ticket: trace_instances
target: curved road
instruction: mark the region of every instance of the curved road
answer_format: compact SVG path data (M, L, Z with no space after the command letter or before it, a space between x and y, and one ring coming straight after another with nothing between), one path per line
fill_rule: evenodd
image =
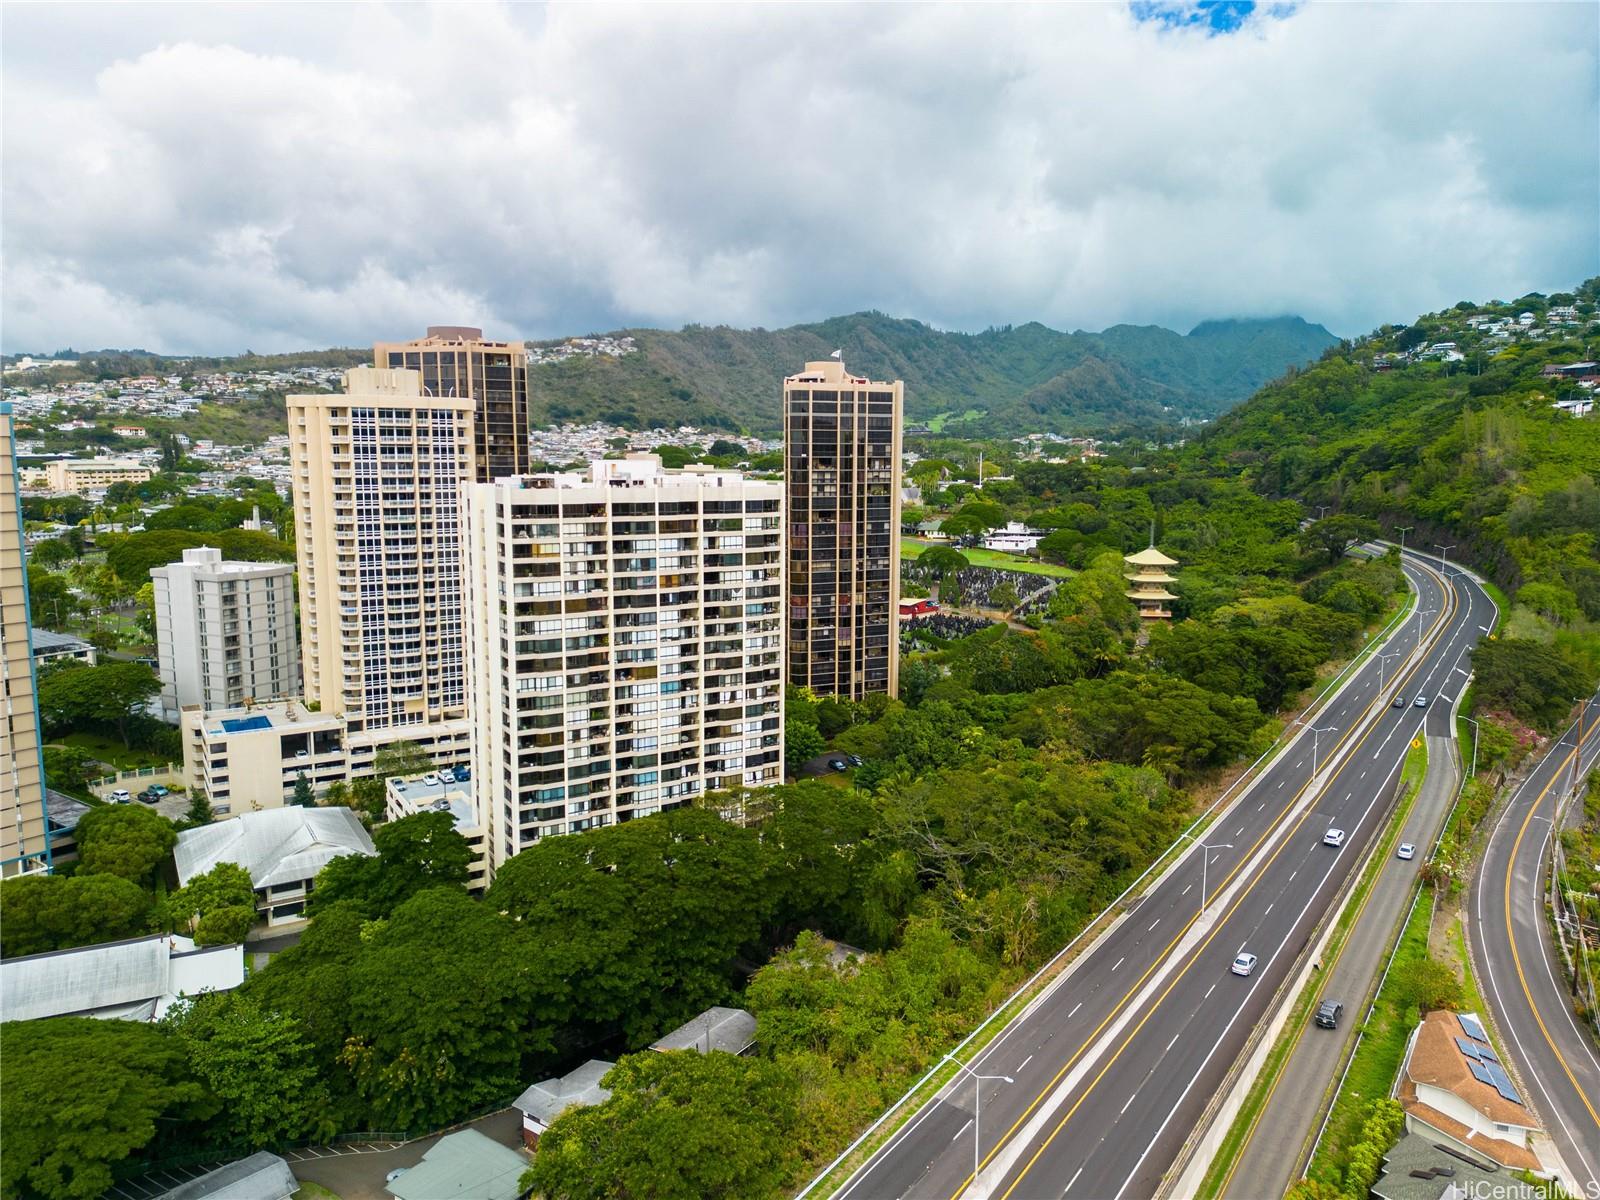
M1580 781L1600 756L1600 702L1592 700L1582 706L1582 763L1576 763L1580 724L1571 725L1512 797L1492 828L1471 897L1469 931L1471 953L1497 1029L1508 1044L1523 1086L1562 1157L1575 1195L1600 1195L1600 1053L1573 1016L1570 997L1547 926L1545 899L1552 823L1558 803L1574 779Z
M1424 732L1449 737L1449 707L1465 682L1469 650L1493 620L1492 603L1470 578L1408 553L1405 570L1419 596L1421 613L1404 621L1387 645L1409 653L1420 640L1420 654L1396 661L1379 688L1379 662L1370 660L1318 715L1317 787L1310 787L1312 738L1303 731L1209 829L1204 914L1200 916L1203 866L1193 850L1095 944L988 1044L971 1066L918 1111L834 1194L850 1200L1097 1197L1152 1196L1316 924L1371 845L1412 739ZM1228 965L1241 949L1258 955L1259 965L1248 979L1230 974ZM1390 707L1395 693L1430 696L1429 707ZM1347 831L1342 848L1323 845L1323 833L1333 826ZM975 1148L982 1163L974 1183Z

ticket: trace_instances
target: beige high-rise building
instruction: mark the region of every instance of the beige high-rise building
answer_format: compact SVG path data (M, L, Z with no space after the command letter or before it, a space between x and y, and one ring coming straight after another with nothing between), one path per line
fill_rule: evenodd
M788 682L822 695L860 699L871 693L897 694L903 382L877 382L851 375L840 360L807 363L803 372L784 380L785 477L788 516L787 623Z
M0 878L43 872L50 868L38 710L30 632L30 622L12 409L10 402L0 401Z
M655 454L592 463L588 473L545 473L466 488L465 542L475 797L494 867L543 837L608 825L686 803L712 789L781 783L783 765L782 486L710 467L664 470Z
M528 375L526 352L521 342L484 341L482 329L460 326L430 326L424 338L407 342L375 344L375 367L420 371L423 393L436 398L471 398L474 403L474 476L479 482L525 472L531 468L529 453Z
M465 742L466 718L460 531L461 486L472 479L474 415L471 397L425 396L417 371L358 368L347 373L344 394L289 396L287 403L300 589L303 678L306 700L322 712L344 716L352 742L412 740L442 724L458 724Z

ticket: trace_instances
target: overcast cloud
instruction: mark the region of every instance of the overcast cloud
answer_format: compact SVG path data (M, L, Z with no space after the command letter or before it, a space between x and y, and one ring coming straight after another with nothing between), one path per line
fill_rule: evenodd
M7 5L4 11L3 344L6 351L125 346L177 353L281 350L418 335L427 323L479 323L494 335L534 338L636 325L783 325L872 307L960 330L1037 319L1061 329L1152 322L1183 329L1208 316L1301 314L1346 335L1454 302L1561 288L1600 271L1600 7L1590 3L1312 5L1251 15L1233 32L1152 18L1151 5L552 7Z

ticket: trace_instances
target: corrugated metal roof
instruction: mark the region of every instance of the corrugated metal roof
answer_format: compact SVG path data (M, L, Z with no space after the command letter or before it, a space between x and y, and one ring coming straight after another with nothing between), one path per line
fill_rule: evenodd
M468 1128L442 1137L425 1154L422 1161L387 1185L389 1192L400 1200L514 1200L520 1194L519 1179L530 1163L523 1155L491 1139L477 1130Z
M513 1103L513 1107L547 1126L569 1108L590 1106L602 1103L610 1098L611 1092L600 1085L601 1079L616 1065L611 1061L589 1060L565 1076L545 1080L530 1086Z
M180 886L222 862L232 862L247 870L256 889L313 878L333 858L352 853L376 855L374 843L353 812L346 807L310 808L291 806L246 814L180 833L174 855Z
M755 1017L746 1010L719 1006L708 1009L654 1043L650 1048L657 1051L696 1050L704 1053L715 1049L739 1055L754 1044L757 1024Z
M176 935L151 936L0 961L0 1012L6 1020L23 1020L75 1014L113 1018L149 1019L159 1016L179 994L193 995L205 990L229 990L243 980L243 950L237 945L197 949L191 939Z
M262 1151L209 1172L162 1194L157 1200L286 1200L298 1190L299 1184L286 1160L275 1154Z

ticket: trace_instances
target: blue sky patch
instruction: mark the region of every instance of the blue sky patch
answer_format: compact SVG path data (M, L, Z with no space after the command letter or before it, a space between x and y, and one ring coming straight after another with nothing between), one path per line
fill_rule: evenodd
M1131 9L1135 18L1141 21L1155 21L1169 28L1204 27L1214 34L1231 33L1239 29L1258 7L1254 0L1132 0ZM1272 4L1269 9L1276 15L1286 6Z

